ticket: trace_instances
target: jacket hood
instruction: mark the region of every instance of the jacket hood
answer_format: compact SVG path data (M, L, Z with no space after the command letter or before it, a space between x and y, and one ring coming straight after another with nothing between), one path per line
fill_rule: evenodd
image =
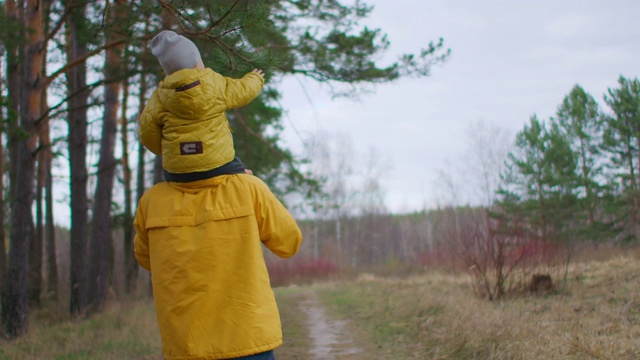
M188 120L199 120L208 113L212 105L211 100L206 98L206 91L204 91L205 81L202 80L208 76L213 76L213 72L210 68L202 69L194 69L183 69L167 76L164 80L160 82L157 92L160 101L169 112L181 118Z

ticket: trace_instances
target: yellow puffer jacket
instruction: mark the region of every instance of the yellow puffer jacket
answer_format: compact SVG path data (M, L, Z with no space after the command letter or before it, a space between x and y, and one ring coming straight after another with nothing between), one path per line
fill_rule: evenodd
M167 76L159 85L158 89L154 91L141 116L138 130L141 143L152 152L162 156L164 169L171 173L186 173L208 171L232 161L235 155L231 133L225 111L246 105L259 95L264 83L263 77L251 71L240 79L224 77L210 69L184 69Z
M302 235L294 219L260 179L250 175L220 175L210 179L186 183L163 182L155 185L144 194L139 203L134 224L137 233L134 242L135 256L140 265L151 272L158 323L163 343L163 352L166 359L221 359L245 356L274 349L282 343L281 323L262 252L262 244L279 257L290 257L296 253L302 241Z

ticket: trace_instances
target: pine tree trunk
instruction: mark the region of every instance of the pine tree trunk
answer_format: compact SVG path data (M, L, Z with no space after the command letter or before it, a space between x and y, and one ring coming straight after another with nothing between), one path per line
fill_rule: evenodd
M36 181L35 206L36 213L35 226L35 235L29 247L29 304L35 306L40 304L42 285L43 280L42 276L43 242L44 235L43 202L44 195L45 165L44 158L45 154L43 150L42 127L39 136L39 148L37 154ZM44 91L41 99L41 103L47 99Z
M42 10L38 0L28 0L26 4L25 23L27 29L26 36L22 99L20 112L21 116L20 124L25 135L20 137L12 136L14 142L12 149L18 162L10 164L14 179L19 179L12 186L14 196L12 201L10 247L5 291L2 301L2 322L8 336L15 337L25 334L28 328L28 255L29 243L34 237L33 218L31 208L33 201L33 189L35 177L35 164L34 153L36 149L36 129L35 125L40 116L41 89L44 79L43 75L42 58L44 54L44 40Z
M85 313L88 278L87 259L88 254L87 247L88 206L87 195L87 187L88 177L86 164L87 146L87 108L89 93L86 84L86 64L83 62L67 70L69 102L68 103L69 141L69 159L71 183L71 220L70 243L70 312L74 315L81 315ZM72 61L77 58L83 57L87 52L86 44L81 40L79 33L82 29L81 24L85 15L86 5L78 5L72 10L67 22L67 61Z
M128 96L128 82L125 80L123 88L123 102L121 120L121 140L123 151L122 160L124 191L124 200L123 233L124 238L123 240L125 279L125 291L128 295L135 287L135 283L132 251L133 247L133 240L132 189L132 173L129 161L128 151L129 143L128 122L126 112Z
M136 193L136 205L146 190L145 182L146 166L145 156L146 150L142 143L138 141L138 159L137 170ZM140 84L139 99L138 117L140 116L144 108L144 104L146 103L147 81L144 73L141 73ZM129 255L132 268L137 277L139 267L133 255L133 246L130 248L124 251L129 253ZM152 290L149 280L149 289L148 294L152 297ZM147 30L149 26L148 20L145 25L145 30Z
M6 270L5 223L5 215L4 200L0 205L0 298L2 298L2 290L4 287ZM0 194L4 194L4 163L5 165L4 156L4 144L1 136L0 137ZM0 135L2 135L5 131L5 126L4 111L0 110ZM0 63L0 100L4 103L3 91L2 84L3 86L2 67ZM4 195L0 198L4 199Z
M57 301L58 297L58 280L55 229L53 214L53 189L52 166L52 151L49 133L49 123L48 121L43 124L42 134L43 138L42 141L45 145L42 150L44 154L45 179L44 183L45 189L45 237L46 259L46 286L47 296Z
M20 101L20 74L21 64L19 61L19 50L17 44L13 42L9 42L5 44L6 50L7 72L7 88L8 96L7 113L9 117L7 124L7 128L2 130L7 132L8 139L7 144L10 158L9 165L17 162L16 158L17 152L11 149L14 142L12 138L17 132L17 121L12 118L18 114ZM7 266L6 249L5 241L6 235L4 226L6 219L5 209L2 205L2 225L0 243L2 247L0 270L0 298L4 297L6 281ZM24 20L24 16L16 7L16 2L13 0L7 0L4 5L6 15L11 23L22 23ZM12 192L13 176L15 175L13 171L9 171L10 180L9 185ZM4 154L2 160L2 172L4 172ZM14 197L11 192L9 202L11 203ZM10 26L9 30L18 27ZM4 193L4 181L3 183L3 195Z
M29 302L33 305L40 305L43 281L42 270L43 259L44 225L44 191L47 166L46 160L48 149L50 145L48 142L49 137L48 133L49 129L48 122L49 119L45 117L39 120L41 124L39 132L39 147L37 155L36 196L36 228L34 240L30 247L30 253L29 257L30 271ZM41 92L41 113L46 114L48 109L47 98L47 91L44 87ZM43 70L46 63L47 62L43 60ZM46 60L46 52L42 59Z
M111 221L111 205L113 186L117 164L114 154L114 150L119 104L120 83L118 79L122 66L124 45L119 45L106 50L106 65L104 70L106 82L104 96L105 100L104 109L104 115L101 134L96 191L94 196L91 239L90 249L91 253L90 286L90 299L92 311L100 312L104 309L108 285L110 256L112 252ZM118 0L108 8L107 18L109 23L123 13L124 5L123 0Z
M131 201L132 193L132 189L129 188L129 195L125 197L130 207L129 210L124 209L126 213L130 213L130 218L124 222L125 229L129 228L131 232L128 236L125 230L124 249L124 254L126 274L125 283L125 289L129 294L136 290L138 271L139 267L135 259L133 251L133 239L134 235L133 228L133 207ZM138 143L138 161L136 187L136 205L145 190L145 149L139 141ZM142 112L146 102L147 84L145 74L141 74L140 81L138 103L139 103L138 112L138 117ZM125 186L129 186L131 180L125 181ZM123 132L123 143L125 138ZM125 127L122 128L124 132Z
M24 63L20 60L23 56L24 48L16 42L7 42L7 78L8 90L10 101L10 116L15 117L19 116L21 100L21 92L23 87L22 78ZM25 20L23 0L18 2L18 7L15 0L7 0L5 3L5 11L11 23L18 24L23 24ZM10 165L17 162L17 151L12 151L13 142L11 138L18 133L18 119L15 118L8 122L8 139L9 157ZM17 38L19 35L16 30L19 26L9 26L8 31L14 30L8 35ZM15 174L10 170L9 184L12 192L12 186ZM11 193L11 199L13 202L13 193Z
M146 163L145 158L145 154L146 150L140 141L138 143L138 159L137 170L136 193L136 204L138 203L141 197L145 191L145 165ZM135 269L134 271L137 277L139 267L133 253L133 248L129 248L128 251L130 254L132 265ZM152 293L152 289L147 292L151 295Z
M43 263L43 246L45 233L44 228L44 194L45 180L47 168L46 160L49 144L49 135L48 116L38 119L38 129L39 146L37 154L36 195L36 225L34 241L30 242L29 257L29 301L31 305L39 305L42 297L43 277L42 267ZM41 106L40 114L47 114L48 110L48 100L47 85L42 85L40 106ZM46 2L41 6L42 18L47 18L50 13L51 2ZM45 69L47 61L47 53L43 50L42 61L42 69ZM43 22L43 35L47 30L47 22ZM47 45L46 40L42 46L46 49Z

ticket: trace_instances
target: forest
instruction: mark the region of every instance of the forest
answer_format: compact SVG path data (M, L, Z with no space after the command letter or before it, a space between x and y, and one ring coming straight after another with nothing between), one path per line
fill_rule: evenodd
M55 1L3 0L0 15L2 71L0 78L2 136L0 190L4 194L0 215L0 249L0 271L3 327L8 337L18 337L27 333L29 308L39 306L43 298L68 299L70 317L82 317L103 311L108 294L115 255L114 244L119 244L124 271L124 293L135 291L138 268L132 254L132 218L138 197L152 184L161 180L161 162L143 149L136 138L137 117L164 72L149 51L148 42L159 30L172 29L192 39L200 47L204 63L227 76L238 77L256 67L265 71L267 83L258 101L228 114L234 134L237 156L252 164L252 171L281 196L294 193L309 197L321 193L322 180L304 169L305 159L296 156L278 143L283 110L279 104L278 82L286 75L300 75L327 84L334 96L357 96L362 84L389 82L402 77L428 75L431 65L445 61L449 54L441 39L425 45L414 54L399 54L396 61L383 65L376 62L379 54L385 52L389 43L380 30L359 26L358 21L366 17L372 8L364 3L344 4L337 1L120 1ZM68 289L59 288L56 228L56 205L53 195L63 187L68 192L69 222L68 263Z
M526 288L532 275L553 273L554 279L566 282L568 267L580 246L593 243L628 247L636 242L640 229L640 80L621 76L617 86L602 95L606 109L578 84L560 101L556 115L546 120L533 116L506 151L485 144L477 150L476 176L483 180L483 204L455 204L408 214L390 214L385 207L375 173L356 186L350 183L342 154L328 154L321 138L303 157L280 145L283 112L278 86L283 77L296 74L326 84L332 95L358 98L364 84L392 82L403 77L428 77L432 66L446 62L451 52L439 38L410 54L397 54L396 61L385 65L377 61L390 45L382 30L358 25L373 9L363 3L345 4L339 1L102 1L59 1L7 0L0 2L0 121L3 133L0 149L0 190L4 196L0 214L0 274L3 330L12 339L28 333L29 311L48 301L66 301L70 318L88 317L103 312L109 299L145 292L147 277L140 272L132 253L133 230L132 220L138 198L153 184L162 180L161 162L137 142L137 117L164 73L148 48L148 42L161 29L172 29L192 39L200 48L204 63L227 76L238 77L256 67L265 70L267 82L261 96L248 106L228 113L237 153L299 217L305 240L299 255L290 262L267 258L274 285L345 272L355 268L416 269L435 267L473 273L476 295L497 301L510 291ZM69 231L57 228L55 193L63 188L70 194L64 205L70 207Z

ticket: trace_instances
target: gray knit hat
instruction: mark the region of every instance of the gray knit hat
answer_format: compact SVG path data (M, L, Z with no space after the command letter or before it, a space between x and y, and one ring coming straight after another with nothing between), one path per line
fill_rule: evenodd
M167 75L169 75L181 69L195 68L201 60L200 52L194 43L185 37L169 30L163 30L151 40L150 46L152 54L158 58L161 66Z

